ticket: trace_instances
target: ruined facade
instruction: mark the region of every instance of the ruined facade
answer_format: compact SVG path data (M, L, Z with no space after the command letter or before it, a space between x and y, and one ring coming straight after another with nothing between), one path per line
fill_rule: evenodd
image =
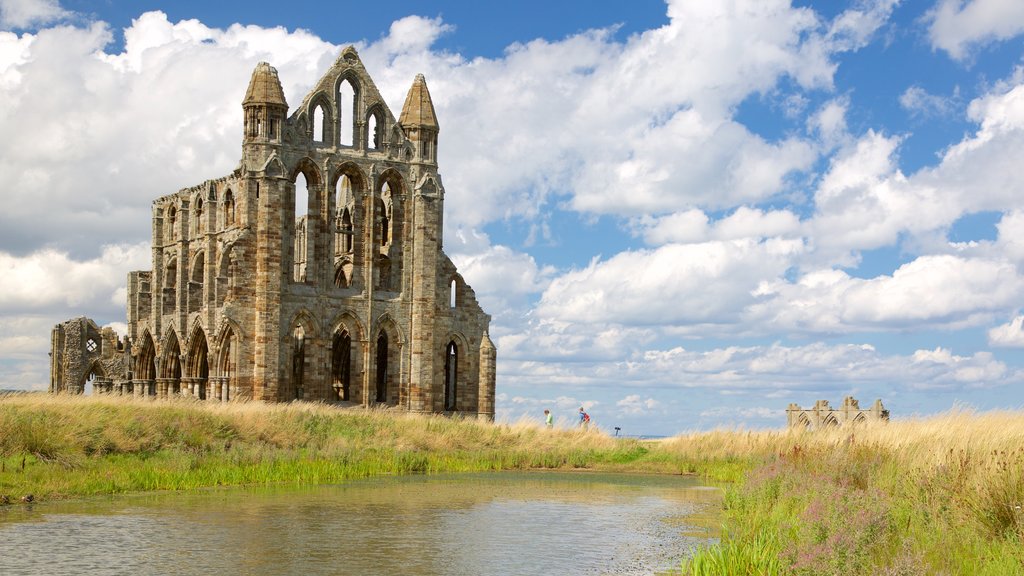
M838 426L848 423L855 423L867 421L889 421L889 412L883 405L881 399L877 399L870 409L860 409L858 400L851 396L846 396L841 408L835 409L831 408L827 400L818 400L812 409L804 409L794 403L790 403L787 409L787 422L789 427L821 428L831 426Z
M81 392L87 380L95 389L160 397L181 394L209 400L251 399L272 401L307 400L400 407L415 412L464 413L490 418L494 415L495 349L488 336L489 318L442 249L443 184L437 169L438 123L424 77L417 75L396 121L353 48L349 46L291 114L275 69L263 62L256 67L244 97L242 160L232 173L153 201L152 270L131 272L128 278L128 335L124 342L84 318L67 322L53 329L51 392Z

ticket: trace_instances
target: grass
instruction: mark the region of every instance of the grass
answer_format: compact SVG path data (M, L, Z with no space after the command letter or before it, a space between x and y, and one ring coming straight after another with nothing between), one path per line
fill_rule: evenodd
M285 483L316 484L377 475L502 470L551 469L682 472L681 466L652 455L643 441L612 438L598 431L546 430L531 422L500 424L437 416L414 415L388 410L339 409L319 404L205 403L181 399L160 402L112 397L53 396L36 394L0 398L0 495L15 499L31 493L36 500L148 490L184 490L213 486Z
M934 417L819 431L693 434L673 439L663 447L677 454L704 454L710 459L738 459L748 463L742 479L728 488L725 499L726 529L719 546L702 549L682 568L685 575L814 575L865 574L889 576L1024 574L1024 414L1016 412L975 413L961 409Z
M548 430L533 422L495 424L473 420L360 409L341 410L318 404L203 403L187 400L153 401L120 398L51 396L39 394L0 398L0 497L16 498L29 493L40 499L154 490L186 490L220 485L320 484L378 475L499 470L568 469L696 475L727 482L721 543L698 551L681 569L688 575L798 575L863 574L889 576L1024 574L1024 413L954 411L935 417L816 431L717 431L689 434L657 442L613 438L599 431Z

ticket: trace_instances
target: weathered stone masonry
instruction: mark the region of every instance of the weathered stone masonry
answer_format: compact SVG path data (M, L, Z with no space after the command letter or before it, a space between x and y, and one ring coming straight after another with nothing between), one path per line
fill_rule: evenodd
M361 63L355 48L348 47L290 116L277 71L265 62L256 66L243 101L244 127L242 162L231 174L157 199L153 204L152 270L131 272L128 278L128 335L124 342L83 317L53 328L50 392L80 393L90 380L95 390L163 397L180 393L203 399L311 400L400 407L415 412L465 413L493 419L496 351L488 336L489 318L442 249L443 184L437 170L438 124L425 79L417 75L397 122ZM300 178L309 192L301 194Z

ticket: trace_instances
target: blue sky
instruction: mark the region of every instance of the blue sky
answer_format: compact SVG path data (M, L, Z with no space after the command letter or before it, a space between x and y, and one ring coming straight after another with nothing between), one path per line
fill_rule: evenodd
M548 407L567 423L580 404L588 407L598 425L630 434L666 434L718 426L780 427L786 405L854 395L866 404L882 397L896 418L939 412L960 405L986 410L1024 405L1024 203L1018 166L1024 153L1024 6L1017 0L794 2L778 0L481 3L396 1L371 9L363 4L215 2L0 0L0 134L0 187L7 207L0 220L0 388L46 388L50 326L81 314L116 327L124 324L124 277L129 270L147 269L151 199L230 171L240 158L241 98L254 63L264 60L278 68L289 102L298 102L346 44L354 44L394 112L416 73L426 74L441 126L439 162L446 189L445 247L493 318L491 335L498 347L498 417L537 417Z

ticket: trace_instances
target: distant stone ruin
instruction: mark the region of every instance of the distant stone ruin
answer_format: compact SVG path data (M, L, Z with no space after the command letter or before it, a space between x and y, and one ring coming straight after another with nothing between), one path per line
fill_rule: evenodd
M840 426L845 424L869 421L889 421L889 411L884 406L881 399L877 399L870 409L861 409L858 400L851 396L844 397L842 408L833 409L827 400L818 400L812 409L805 409L794 403L790 403L787 409L787 421L789 427L800 427L817 429L832 426Z

